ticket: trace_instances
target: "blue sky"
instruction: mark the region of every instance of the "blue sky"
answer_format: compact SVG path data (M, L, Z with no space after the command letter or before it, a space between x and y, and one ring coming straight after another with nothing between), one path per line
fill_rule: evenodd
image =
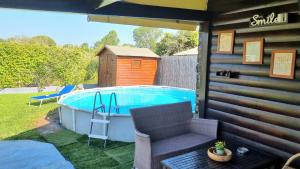
M104 36L111 30L116 30L121 41L121 43L129 43L134 44L132 36L132 32L135 26L101 23L87 22L87 16L85 15L66 13L43 12L39 11L17 10L5 9L0 9L0 19L1 23L0 28L0 38L4 39L15 36L28 36L45 35L49 36L55 40L57 44L61 45L66 44L73 44L77 45L86 42L92 45L98 40L100 40ZM163 31L174 32L173 30L165 30Z

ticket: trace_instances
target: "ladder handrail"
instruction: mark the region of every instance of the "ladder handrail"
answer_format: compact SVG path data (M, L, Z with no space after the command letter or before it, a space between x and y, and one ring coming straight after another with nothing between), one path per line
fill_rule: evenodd
M100 108L102 112L105 112L105 107L102 101L102 95L100 91L97 91L95 94L94 98L93 113L92 119L93 117L94 119L94 114L95 116L94 112ZM96 108L97 95L99 95L100 107Z
M112 99L114 99L114 101L116 109L116 113L119 113L119 110L117 100L117 96L115 92L112 92L110 96L110 101L109 105L108 118L110 118L112 103Z

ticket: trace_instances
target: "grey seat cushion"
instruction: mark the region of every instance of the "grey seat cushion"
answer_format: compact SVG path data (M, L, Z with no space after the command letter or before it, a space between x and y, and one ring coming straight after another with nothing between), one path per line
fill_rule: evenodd
M192 150L200 146L204 143L215 140L216 139L207 136L193 133L188 133L186 134L185 134L177 136L162 140L158 141L152 143L152 156L154 157L161 156L165 156L169 154L171 154L175 152L179 152Z

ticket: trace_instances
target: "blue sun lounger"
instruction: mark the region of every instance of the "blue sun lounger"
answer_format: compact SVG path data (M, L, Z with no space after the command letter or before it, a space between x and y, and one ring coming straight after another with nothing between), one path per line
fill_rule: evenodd
M44 100L52 99L56 98L57 100L58 102L58 100L61 96L69 93L74 90L76 86L72 85L67 85L58 93L47 95L35 96L30 98L29 102L29 106L31 105L31 101L33 100L37 100L40 101L40 106L39 104L40 108Z

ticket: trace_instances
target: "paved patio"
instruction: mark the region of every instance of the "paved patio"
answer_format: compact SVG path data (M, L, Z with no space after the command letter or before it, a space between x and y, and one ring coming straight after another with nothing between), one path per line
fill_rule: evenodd
M26 169L40 168L43 169L74 169L73 165L62 156L59 152L52 144L35 141L25 140L20 140L16 141L1 141L0 144L0 169L21 169L19 168Z

